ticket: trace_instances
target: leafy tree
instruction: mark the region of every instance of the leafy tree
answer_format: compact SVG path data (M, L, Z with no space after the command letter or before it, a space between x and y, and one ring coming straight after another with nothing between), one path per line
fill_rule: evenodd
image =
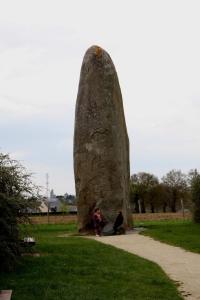
M165 212L169 202L169 195L167 187L161 183L158 183L150 188L148 193L147 196L147 202L150 207L150 209L152 213L157 212L161 210L164 212Z
M159 201L160 206L163 212L166 212L169 207L170 207L171 195L171 190L168 186L163 183L160 183L157 188L158 189L157 193Z
M132 211L137 212L135 213L140 213L139 200L140 202L140 194L139 187L136 181L136 176L138 175L134 174L131 176L130 187L130 203L132 207Z
M197 169L192 169L188 172L187 177L188 186L191 187L193 180L199 175L199 171L198 173Z
M0 270L12 270L21 252L20 242L19 237L19 223L27 219L27 214L29 210L35 208L40 205L39 198L39 193L38 188L32 183L31 178L31 174L27 172L25 168L16 160L12 160L8 154L0 153L0 259L1 263L0 266Z
M154 175L149 173L143 172L139 172L141 173L133 174L131 177L130 197L131 201L135 206L135 207L136 212L139 212L139 203L141 207L141 212L144 213L146 212L146 204L151 205L151 209L154 213L154 206L153 195L152 190L153 192L154 187L158 185L158 178Z
M187 181L186 175L179 170L172 170L166 174L162 179L163 182L168 188L171 192L171 199L169 204L172 212L176 212L178 203L178 200L180 203L180 199L185 198L188 190Z

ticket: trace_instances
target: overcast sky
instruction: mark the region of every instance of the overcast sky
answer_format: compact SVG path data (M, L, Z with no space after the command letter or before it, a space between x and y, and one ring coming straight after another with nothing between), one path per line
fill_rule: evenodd
M150 172L160 177L173 168L187 172L190 168L200 168L200 8L200 1L168 0L127 1L117 0L76 0L70 1L52 0L1 0L0 6L0 151L10 153L11 157L18 159L31 171L35 173L34 179L40 186L45 186L45 174L49 172L50 188L54 188L55 194L74 193L73 154L74 113L81 65L84 54L88 47L97 44L109 52L117 70L123 97L126 120L130 143L130 157L131 173L142 171Z

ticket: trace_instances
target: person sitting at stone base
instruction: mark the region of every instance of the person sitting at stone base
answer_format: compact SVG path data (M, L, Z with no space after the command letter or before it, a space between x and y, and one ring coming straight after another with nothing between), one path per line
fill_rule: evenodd
M96 236L101 236L102 234L102 230L104 226L105 225L103 216L99 208L96 208L93 215L93 222Z
M114 235L119 234L124 234L125 232L124 228L122 227L123 221L124 219L121 211L119 211L119 212L116 219L114 224L113 227L113 233Z

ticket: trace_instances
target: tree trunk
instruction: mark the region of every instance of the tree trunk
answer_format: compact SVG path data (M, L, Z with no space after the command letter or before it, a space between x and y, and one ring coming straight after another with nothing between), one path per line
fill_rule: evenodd
M135 199L135 211L136 213L140 213L139 208L139 204L138 199Z
M151 213L155 213L155 211L154 204L152 202L150 205L151 209Z
M166 202L164 202L163 207L163 213L166 213L166 209L167 205Z
M177 197L177 193L174 189L172 196L171 208L171 212L176 212L176 207Z
M146 213L146 210L144 200L141 200L141 213Z

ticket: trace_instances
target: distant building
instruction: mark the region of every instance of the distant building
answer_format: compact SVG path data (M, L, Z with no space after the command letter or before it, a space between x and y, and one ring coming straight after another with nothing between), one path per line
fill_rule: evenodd
M76 203L76 199L74 195L71 195L67 193L64 195L65 201L66 199L67 204L71 205L75 205Z
M28 213L46 213L48 210L47 198L45 197L44 197L40 198L40 199L37 203L39 204L34 208L30 208L28 209Z
M46 212L44 213L48 212L48 208L47 199L45 198L43 198L40 205L39 210L41 212Z
M68 213L73 214L77 214L77 206L75 205L71 205L69 206L68 207Z
M58 199L54 193L54 192L53 188L50 192L49 204L49 208L50 212L55 212L59 211L60 204L60 200Z
M65 210L69 212L70 213L77 213L76 200L75 196L70 194L66 193L63 195L57 195L55 194L53 189L51 189L50 194L50 196L48 200L47 210L48 210L48 206L49 204L49 211L52 212L60 212Z

